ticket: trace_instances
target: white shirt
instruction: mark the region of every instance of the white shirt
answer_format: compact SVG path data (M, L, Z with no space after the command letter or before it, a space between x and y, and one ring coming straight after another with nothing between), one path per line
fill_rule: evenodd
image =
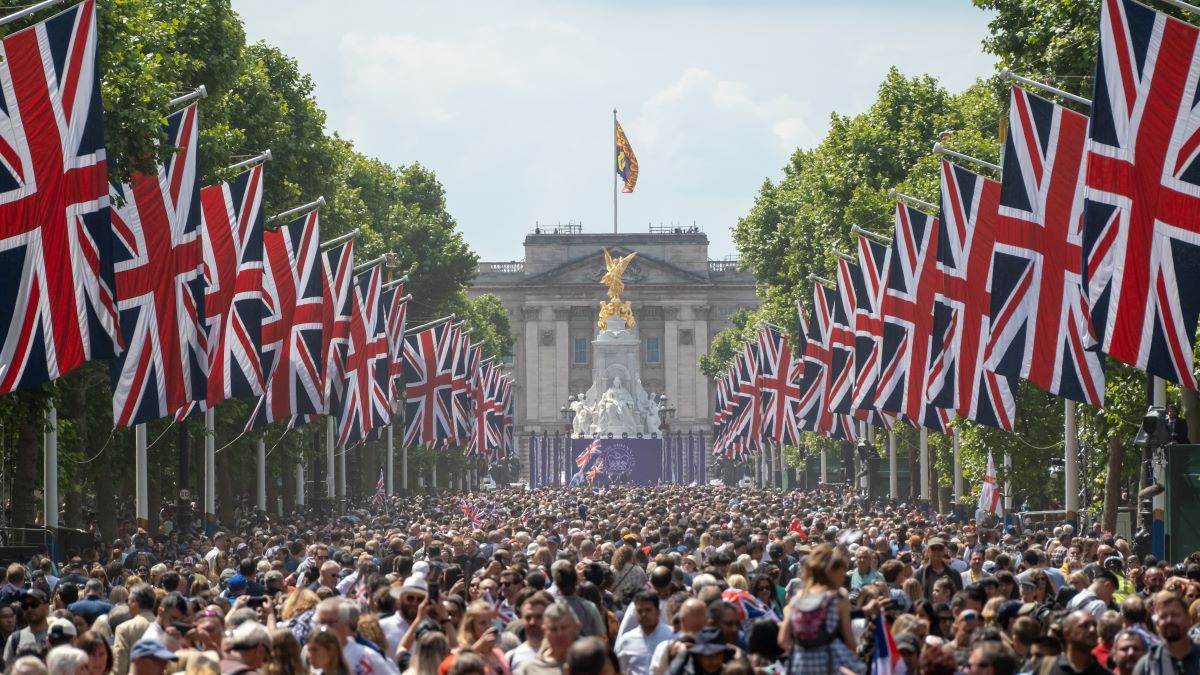
M620 623L617 633L618 637L638 626L635 605L632 601L627 607ZM666 626L664 620L666 617L665 599L659 598L659 612L660 616L659 621L660 626Z
M530 658L536 656L540 650L533 648L527 641L522 643L518 646L507 653L507 658L510 671L515 673L516 669L524 662Z
M659 644L671 639L673 632L667 625L660 623L648 634L644 633L640 626L635 630L631 630L621 634L616 641L614 650L621 665L621 672L625 675L650 675L652 657Z
M397 612L379 621L382 630L389 644L384 646L386 652L390 654L395 654L404 636L407 632L410 624L398 610Z
M342 648L343 654L350 668L353 675L399 675L399 670L395 663L390 660L386 660L373 650L357 643L354 639L349 639Z

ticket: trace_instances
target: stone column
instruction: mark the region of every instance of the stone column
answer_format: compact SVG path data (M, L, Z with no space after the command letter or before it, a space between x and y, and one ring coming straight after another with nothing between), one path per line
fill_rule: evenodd
M692 384L695 390L696 414L701 429L709 428L705 424L710 418L713 399L710 395L710 383L706 376L700 372L697 366L693 365L690 375ZM691 324L693 332L693 344L698 364L698 356L707 353L709 346L709 318L711 311L711 305L698 305L691 308L692 319Z
M553 378L547 390L552 397L550 401L546 402L549 407L549 414L553 416L559 424L563 424L562 420L558 419L559 408L565 404L570 393L570 358L569 307L556 307L552 309L554 321L554 344L551 350L553 361L553 367L550 371Z
M524 372L522 379L525 383L526 399L526 420L540 420L541 408L538 398L539 385L539 365L538 361L540 340L539 331L541 308L536 306L525 305L521 307L524 328L524 338L523 342L524 354L523 362Z
M686 347L679 344L679 307L675 306L663 306L664 330L660 346L664 375L664 392L668 397L668 405L673 405L677 411L677 420L686 417L687 413L684 402L688 399L684 383L688 381L680 366ZM662 420L673 425L671 430L675 431L674 420Z

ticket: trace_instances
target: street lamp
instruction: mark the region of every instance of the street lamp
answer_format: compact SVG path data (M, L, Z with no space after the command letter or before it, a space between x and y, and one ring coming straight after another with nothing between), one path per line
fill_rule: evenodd
M676 412L676 408L669 404L669 398L664 394L659 394L657 398L658 409L660 421L660 430L665 432L669 430L670 422L675 416Z
M571 394L568 398L568 403L560 408L560 416L564 421L568 437L573 429L573 420L577 413L577 411L574 406L577 400L575 395Z

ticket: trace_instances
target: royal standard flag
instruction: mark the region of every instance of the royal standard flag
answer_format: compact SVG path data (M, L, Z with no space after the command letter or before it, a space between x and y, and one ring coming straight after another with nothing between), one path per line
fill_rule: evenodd
M616 171L623 181L623 192L630 193L634 190L638 175L638 163L630 144L620 124L616 122L615 130L616 134Z

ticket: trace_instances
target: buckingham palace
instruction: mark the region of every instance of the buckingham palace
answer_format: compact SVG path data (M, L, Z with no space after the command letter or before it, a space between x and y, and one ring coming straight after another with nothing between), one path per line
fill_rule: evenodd
M665 394L674 415L665 421L672 431L710 431L714 389L696 366L699 357L707 352L713 336L730 325L729 316L738 309L758 307L753 274L732 260L710 260L708 236L695 228L653 227L648 232L584 233L577 224L537 229L524 239L524 261L480 262L478 275L468 291L473 296L488 293L498 296L507 310L515 343L509 368L514 384L516 433L567 430L561 411L570 396L586 391L592 381L592 341L596 338L598 309L606 294L600 280L605 271L604 248L614 257L637 253L624 273L624 298L631 302L640 346L640 374L645 391L656 396Z

